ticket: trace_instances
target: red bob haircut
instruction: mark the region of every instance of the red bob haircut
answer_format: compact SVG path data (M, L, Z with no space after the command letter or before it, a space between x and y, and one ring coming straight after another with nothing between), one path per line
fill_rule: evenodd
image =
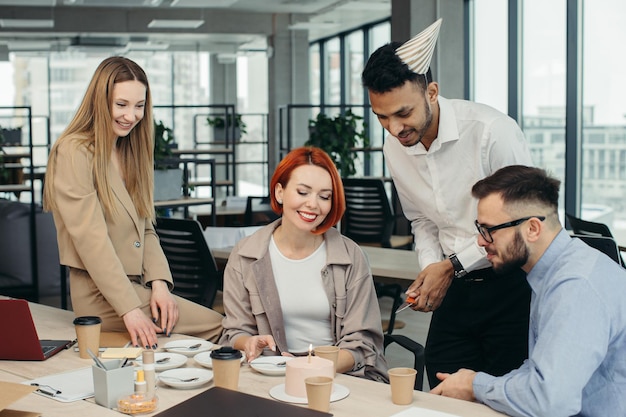
M324 220L316 229L313 234L322 234L339 222L345 211L346 206L343 186L341 178L332 160L326 152L319 148L315 147L301 147L292 150L281 160L275 170L270 183L270 191L271 207L276 214L282 215L283 208L276 199L275 192L276 185L281 184L284 188L289 181L292 173L296 168L305 165L314 165L320 167L328 172L331 178L332 186L331 208L328 214Z

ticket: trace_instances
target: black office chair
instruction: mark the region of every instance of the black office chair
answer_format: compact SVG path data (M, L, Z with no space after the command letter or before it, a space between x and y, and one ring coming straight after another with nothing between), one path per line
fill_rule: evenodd
M415 379L414 389L421 391L423 388L423 380L425 372L425 351L423 346L417 342L404 335L396 334L384 334L384 349L386 350L389 345L395 343L411 352L414 356L414 368L417 372L416 381Z
M615 241L615 239L608 226L602 223L600 223L583 220L567 213L565 215L571 226L574 234L584 236L590 236L611 238L617 247L619 260L617 261L621 266L626 267L626 264L623 258L619 252L626 252L626 247L619 246ZM588 239L587 243L600 250L603 250L593 245L600 245L608 250L607 256L608 255L614 259L610 242L598 243L601 241L597 240L592 242L592 239Z
M389 248L412 249L413 235L404 236L392 234L395 224L396 218L394 214L382 180L377 178L342 178L346 203L346 210L341 222L342 233L359 244ZM394 299L389 320L382 323L386 328L386 333L391 334L396 324L395 313L397 309L402 303L403 288L398 284L385 284L376 282L375 286L378 297L388 296Z
M346 203L346 210L341 222L342 233L360 244L390 248L397 248L412 249L413 235L393 235L396 217L393 211L382 180L377 178L342 178Z
M159 217L157 220L156 231L159 236L161 245L169 264L174 283L173 293L182 297L211 308L214 302L218 290L222 288L223 279L222 272L218 270L215 260L209 249L199 222L189 219L165 218Z
M270 203L270 196L247 196L246 206L244 214L244 226L259 226L268 224L280 217L272 210Z
M620 265L624 267L618 246L614 239L609 237L601 236L583 235L573 234L572 237L578 238L593 248L607 255L614 261Z

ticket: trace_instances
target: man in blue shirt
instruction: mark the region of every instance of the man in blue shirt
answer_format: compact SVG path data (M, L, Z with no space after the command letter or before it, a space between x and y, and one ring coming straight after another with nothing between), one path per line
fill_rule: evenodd
M490 261L497 273L519 267L528 273L527 278L532 290L529 336L529 359L519 368L499 377L464 369L452 374L438 373L442 381L431 393L469 400L477 400L497 410L513 416L626 416L626 275L626 271L608 257L569 235L561 226L557 212L560 181L548 176L544 170L523 166L508 166L477 182L471 192L479 200L476 226L480 234L477 242L486 249Z

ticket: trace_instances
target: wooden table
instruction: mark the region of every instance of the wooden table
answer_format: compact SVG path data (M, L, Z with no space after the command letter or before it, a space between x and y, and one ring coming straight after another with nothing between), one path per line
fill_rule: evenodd
M382 417L394 415L409 407L392 404L388 385L341 374L336 377L336 382L349 388L350 392L349 397L331 404L330 412L337 417L370 416ZM92 361L79 358L78 353L72 349L62 352L43 362L0 361L0 380L18 383L35 378L92 365ZM44 416L49 417L86 416L93 417L122 416L118 412L107 409L96 404L91 399L67 403L63 403L32 393L12 404L8 407L15 410L44 412ZM73 313L55 308L31 303L31 310L40 338L50 338L57 339L66 338L73 339L75 335L72 323ZM483 405L441 397L426 393L415 391L412 406L445 412L460 416L486 417L503 415ZM265 376L251 369L247 364L243 364L241 369L239 390L246 393L270 399L269 390L273 387L284 382L284 376ZM199 388L188 390L178 390L169 388L159 383L157 394L159 398L159 410L149 416L171 407L211 387L212 383ZM159 337L159 345L163 345L169 341L189 337L173 334L171 338ZM189 358L185 367L200 367L193 359Z
M367 246L360 246L368 257L373 276L381 278L402 281L414 281L420 269L415 251L384 248ZM216 261L226 262L233 247L226 248L210 248Z

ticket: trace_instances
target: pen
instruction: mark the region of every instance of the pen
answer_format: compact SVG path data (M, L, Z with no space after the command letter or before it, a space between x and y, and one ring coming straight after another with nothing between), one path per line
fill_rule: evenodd
M87 351L96 364L96 365L102 369L106 370L106 368L104 365L96 355L88 348Z
M65 349L68 349L73 346L77 343L77 339L75 339L70 341L65 345Z

